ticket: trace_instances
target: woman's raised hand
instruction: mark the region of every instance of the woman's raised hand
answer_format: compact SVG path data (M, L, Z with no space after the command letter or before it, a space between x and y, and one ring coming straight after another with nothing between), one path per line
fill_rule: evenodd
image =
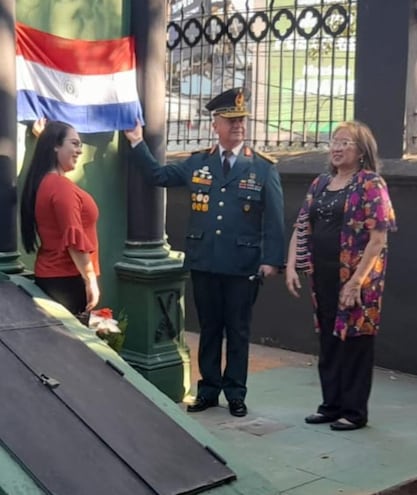
M143 139L143 131L142 124L141 124L138 119L135 128L125 130L124 133L126 137L132 145L140 143Z
M40 118L33 123L32 128L32 133L37 137L42 133L46 125L47 121L47 119L45 118Z

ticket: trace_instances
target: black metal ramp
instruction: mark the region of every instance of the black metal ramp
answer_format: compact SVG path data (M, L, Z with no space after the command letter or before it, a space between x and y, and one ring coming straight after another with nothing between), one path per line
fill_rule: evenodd
M92 493L107 495L144 494L173 495L197 493L235 479L234 473L216 456L198 442L110 366L64 328L58 321L45 315L30 297L12 283L4 282L0 284L0 401L0 438L3 443L20 461L46 491L55 495L78 495ZM32 319L32 328L26 323Z

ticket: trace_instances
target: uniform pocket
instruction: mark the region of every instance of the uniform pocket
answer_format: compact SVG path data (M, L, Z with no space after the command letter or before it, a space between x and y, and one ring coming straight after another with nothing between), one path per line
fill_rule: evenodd
M249 236L242 236L237 238L238 258L239 268L243 271L247 271L256 272L260 261L261 253L261 242L260 238Z
M193 230L186 233L186 247L187 255L189 259L194 261L200 257L203 243L204 232L201 230Z
M245 214L249 214L250 217L254 212L258 215L262 214L263 208L262 196L260 191L246 190L239 190L238 195L239 200L241 209Z
M239 199L243 200L248 201L260 202L262 200L261 191L257 191L244 189L240 189L238 193L238 195Z
M186 237L187 239L194 240L200 240L203 238L204 234L204 232L202 231L194 231L190 232L187 232Z
M237 240L237 245L249 248L260 248L261 243L260 239L246 236L242 237L238 237Z

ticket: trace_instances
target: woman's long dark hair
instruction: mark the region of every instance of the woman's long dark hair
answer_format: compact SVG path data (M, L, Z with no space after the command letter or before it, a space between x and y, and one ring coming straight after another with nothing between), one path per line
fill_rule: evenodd
M33 155L24 184L21 196L20 213L20 225L22 241L26 252L35 252L38 245L37 238L37 232L35 218L35 204L37 191L42 180L47 173L55 169L58 165L57 158L56 147L61 146L68 132L72 127L65 123L57 121L49 121L39 136L35 148Z

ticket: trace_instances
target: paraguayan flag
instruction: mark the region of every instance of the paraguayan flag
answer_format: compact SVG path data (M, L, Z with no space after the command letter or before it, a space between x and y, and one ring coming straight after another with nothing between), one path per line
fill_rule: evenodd
M43 117L49 120L58 120L69 123L79 132L85 133L104 132L134 128L137 118L143 124L142 111L137 92L134 41L132 37L125 37L117 39L94 41L66 39L17 23L16 27L17 49L16 59L17 77L17 113L19 122L33 121Z

